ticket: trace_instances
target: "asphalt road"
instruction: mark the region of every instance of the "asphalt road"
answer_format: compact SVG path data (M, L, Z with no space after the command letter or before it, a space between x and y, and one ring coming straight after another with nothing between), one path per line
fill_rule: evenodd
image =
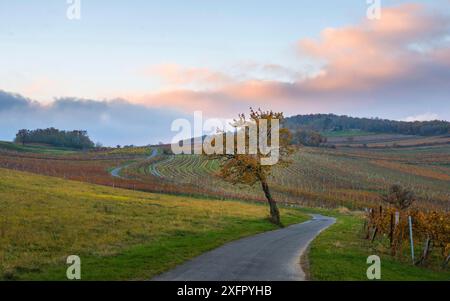
M128 167L134 163L131 163L126 165L120 166L114 169L110 172L111 176L118 178L122 178L120 175L121 170ZM150 159L157 156L158 155L158 151L157 149L153 149L151 155L146 158L146 160Z
M152 279L156 281L271 281L298 281L305 280L305 274L300 267L300 258L310 242L322 231L334 223L336 219L319 215L313 215L313 219L304 223L290 226L286 228L260 234L229 243L223 246L201 255L167 272Z

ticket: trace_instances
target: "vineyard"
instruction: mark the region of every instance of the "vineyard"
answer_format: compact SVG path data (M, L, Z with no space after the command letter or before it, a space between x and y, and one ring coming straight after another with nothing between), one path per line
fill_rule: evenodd
M434 211L429 212L413 209L406 211L399 211L394 208L389 208L380 207L371 209L367 219L368 221L366 232L366 238L374 241L378 235L382 238L388 238L388 242L384 243L391 249L391 255L402 258L409 257L410 238L409 231L409 218L411 218L412 224L413 239L417 241L415 245L415 253L420 256L415 260L414 264L426 264L431 256L433 249L436 249L436 258L439 258L442 266L447 266L450 258L450 224L448 223L450 219L450 213Z
M450 206L450 144L430 147L374 149L350 148L341 147L336 149L316 148L300 148L290 157L291 163L288 167L275 169L270 180L272 193L279 202L331 208L344 207L352 209L362 209L380 204L380 193L393 184L398 183L415 191L420 199L417 203L418 207L434 208L448 210ZM220 167L219 162L196 155L170 155L160 150L157 157L149 159L150 148L133 148L109 149L97 151L59 154L19 152L0 148L0 167L98 184L144 191L205 196L217 198L233 198L257 201L265 201L260 187L235 186L220 179L217 174ZM111 176L110 171L119 166L123 166L120 178Z
M450 212L438 211L432 208L417 208L414 204L416 201L416 197L413 191L405 189L399 185L392 185L389 190L382 198L385 204L375 208L371 208L367 212L365 227L365 238L370 239L373 244L378 236L381 245L388 239L387 244L390 250L390 255L394 257L403 258L405 246L409 244L411 252L411 258L414 265L424 265L428 263L434 248L439 251L441 259L441 266L446 267L450 259ZM420 252L420 257L415 257L416 250ZM419 248L421 242L423 242L422 249ZM418 240L420 244L413 243Z
M393 134L375 134L373 133L347 132L345 136L327 136L327 143L340 147L344 146L356 148L372 148L376 149L394 147L394 148L411 147L448 145L450 142L450 136L448 135L427 137L409 135Z
M292 163L286 168L275 169L271 179L272 191L279 201L290 203L300 203L313 206L335 207L344 206L351 208L363 208L380 203L379 193L385 190L391 184L398 183L411 188L420 195L421 201L417 206L444 208L449 209L450 184L450 146L440 147L418 148L392 151L343 149L334 150L311 148L301 148L291 158ZM209 161L200 156L192 155L180 155L178 156L162 156L152 162L142 162L136 166L131 166L127 171L130 177L158 178L168 183L176 183L182 185L189 185L195 189L207 189L216 194L226 194L235 193L238 197L253 198L251 197L263 198L259 187L237 187L223 181L216 175L220 165L218 161Z
M283 168L275 167L269 182L273 196L280 203L312 207L335 208L342 210L363 210L367 212L364 236L377 253L387 255L394 260L411 264L408 255L409 240L408 229L408 217L413 219L412 229L415 241L416 264L434 269L438 266L448 265L450 234L450 145L402 148L362 148L340 147L335 149L303 147L297 149L290 158L291 164ZM260 186L236 186L222 180L219 176L220 162L196 155L173 155L162 147L151 147L108 148L82 152L46 149L34 152L30 148L22 149L10 144L0 145L0 168L22 171L64 179L138 191L165 193L187 197L205 197L209 199L234 199L255 202L266 202ZM383 194L392 184L399 184L416 193L414 206L405 210L386 205ZM362 239L353 234L347 238L362 244ZM113 171L120 169L120 175L113 176Z
M218 178L216 174L219 168L219 162L211 160L206 160L204 157L196 155L186 155L170 156L163 155L149 160L145 160L129 166L123 172L127 179L134 179L143 182L159 181L173 188L169 191L164 192L173 192L177 189L182 189L193 195L198 195L222 198L232 198L259 201L263 200L263 194L257 189L252 189L253 192L244 190L223 181Z

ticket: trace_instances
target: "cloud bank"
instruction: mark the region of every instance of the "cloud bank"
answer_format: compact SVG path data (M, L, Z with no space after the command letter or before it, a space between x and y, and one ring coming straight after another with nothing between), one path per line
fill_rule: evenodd
M202 110L208 117L231 118L251 107L283 111L287 115L310 113L333 113L369 117L379 117L402 120L450 119L450 16L431 12L416 3L383 8L381 21L363 20L360 24L338 28L325 28L316 39L302 38L294 44L298 62L288 66L270 63L241 63L219 71L201 67L186 67L175 64L164 64L145 68L140 74L143 78L159 79L162 85L160 90L147 93L128 91L116 96L121 98L109 101L86 100L74 98L60 98L48 104L42 104L22 96L0 91L0 139L11 140L19 128L40 128L53 126L62 129L86 129L93 139L106 145L155 143L171 139L170 124L174 119L191 115L193 111ZM312 72L306 67L298 67L303 61L312 61L318 67ZM38 90L47 85L40 83L33 87Z
M128 95L127 99L154 107L174 107L188 111L200 109L213 113L231 114L237 111L246 111L249 106L272 108L295 113L318 112L329 112L346 113L373 112L373 116L377 115L400 119L429 112L438 113L440 117L450 120L450 84L450 17L429 12L423 6L415 4L406 4L383 9L381 21L364 20L359 25L340 28L327 28L322 31L319 39L302 39L297 42L298 59L310 58L322 66L314 76L300 76L302 70L294 71L284 66L273 66L277 71L290 70L290 80L264 79L246 79L234 78L230 75L211 70L186 68L174 65L160 66L154 69L152 75L160 77L170 84L170 89L144 95ZM197 84L197 89L189 88L186 84Z
M48 105L44 105L20 95L8 93L0 90L0 140L12 140L18 130L24 128L31 129L53 127L67 130L80 129L87 130L92 139L109 146L128 144L142 145L155 144L161 141L166 141L171 134L170 129L171 122L177 118L184 118L183 114L173 110L150 108L120 100L102 101L67 98L58 99Z

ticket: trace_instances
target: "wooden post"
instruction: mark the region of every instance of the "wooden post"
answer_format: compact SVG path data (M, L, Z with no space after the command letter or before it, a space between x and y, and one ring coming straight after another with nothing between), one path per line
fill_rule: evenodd
M374 242L375 239L379 230L378 227L378 225L375 225L375 227L374 231L372 235L371 242ZM381 205L379 208L379 218L382 219L382 217L383 209Z
M425 263L428 257L429 252L431 247L432 241L429 235L428 234L424 245L423 252L421 257L415 264L417 265Z
M394 215L392 212L390 215L390 234L389 232L390 243L391 251L393 246L394 232Z
M366 208L366 210L368 213L368 220L366 220L365 225L366 235L365 239L369 240L370 236L371 225L373 220L373 216L372 209L370 208Z

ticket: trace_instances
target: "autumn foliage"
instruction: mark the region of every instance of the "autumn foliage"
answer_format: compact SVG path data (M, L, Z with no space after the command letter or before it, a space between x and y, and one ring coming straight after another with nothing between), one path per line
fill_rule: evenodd
M415 262L416 266L426 264L433 250L436 250L442 259L443 267L448 264L450 252L450 212L434 210L427 211L413 206L414 198L414 193L394 184L383 198L388 205L371 208L367 211L365 228L366 234L366 238L373 242L377 237L381 240L388 238L392 257L393 256L401 257L405 247L409 246L410 239L409 234L409 224L408 220L411 216L412 224L413 236L417 246L420 246L421 251Z
M221 178L234 184L243 184L252 186L257 183L260 184L270 207L270 213L271 221L276 224L280 224L280 215L276 202L273 198L269 186L268 181L274 165L262 164L263 160L267 158L267 154L263 153L259 144L254 154L250 152L252 141L256 137L252 137L250 127L253 126L258 137L257 141L261 142L261 140L267 141L269 147L276 150L278 154L277 165L287 166L289 161L285 159L293 152L290 146L291 141L290 130L275 128L274 121L281 123L284 118L283 113L277 113L270 111L255 110L251 109L248 120L245 114L240 114L237 120L236 118L232 125L236 130L234 137L233 151L222 155L215 155L210 158L220 160L221 166L219 174ZM243 133L243 138L245 149L243 153L238 150L239 144L239 133ZM279 131L278 134L278 145L271 145L275 130ZM261 129L266 126L266 133Z

